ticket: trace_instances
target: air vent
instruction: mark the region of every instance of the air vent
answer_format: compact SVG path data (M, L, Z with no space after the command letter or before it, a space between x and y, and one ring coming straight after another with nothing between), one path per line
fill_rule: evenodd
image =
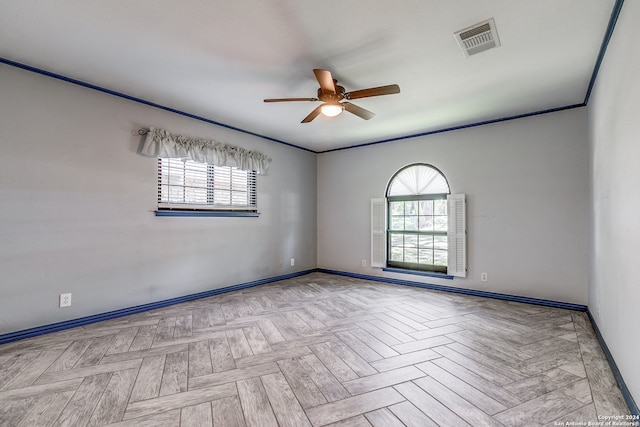
M470 56L496 47L500 46L500 41L496 29L493 18L464 29L455 33L455 37L459 44L465 56Z

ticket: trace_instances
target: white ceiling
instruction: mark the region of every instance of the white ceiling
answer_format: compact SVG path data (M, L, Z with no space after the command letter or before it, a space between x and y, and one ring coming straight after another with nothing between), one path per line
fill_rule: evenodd
M583 103L615 0L219 0L1 0L0 5L0 57L72 78L317 152L439 130L456 126ZM315 97L318 84L311 69L326 68L348 91L396 83L401 87L401 94L356 100L352 102L377 114L369 122L347 112L333 119L320 116L307 125L299 123L318 103L307 102L263 103L264 98ZM461 53L453 34L457 31L493 17L502 46L467 58ZM161 122L148 125L162 127Z

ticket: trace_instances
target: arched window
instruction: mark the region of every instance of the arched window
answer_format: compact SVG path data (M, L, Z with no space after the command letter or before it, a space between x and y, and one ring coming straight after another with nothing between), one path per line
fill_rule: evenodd
M450 192L446 179L440 171L430 165L422 164L414 164L399 170L390 180L386 195L388 205L387 256L387 266L392 267L446 273L448 264L447 237L448 226L447 205L447 196Z
M466 276L465 247L465 199L464 195L452 195L446 178L438 169L430 165L421 163L408 165L399 170L391 177L386 190L385 199L373 199L372 204L372 265L391 268L461 276Z

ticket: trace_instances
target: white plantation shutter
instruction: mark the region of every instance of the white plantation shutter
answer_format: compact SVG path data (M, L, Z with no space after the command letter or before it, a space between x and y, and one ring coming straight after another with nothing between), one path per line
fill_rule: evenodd
M382 198L371 199L371 261L370 263L371 267L380 267L382 268L386 266L386 217L385 213L386 205L386 199Z
M466 199L465 194L452 194L447 196L448 204L448 263L447 274L453 276L462 277L466 277Z

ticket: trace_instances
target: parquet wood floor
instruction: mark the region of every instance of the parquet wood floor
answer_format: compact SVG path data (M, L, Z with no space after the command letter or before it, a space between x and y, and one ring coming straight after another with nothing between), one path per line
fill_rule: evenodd
M319 273L305 276L72 329L0 346L0 426L217 426L377 426L551 426L570 421L598 422L598 416L629 414L627 407L585 313L426 290Z

